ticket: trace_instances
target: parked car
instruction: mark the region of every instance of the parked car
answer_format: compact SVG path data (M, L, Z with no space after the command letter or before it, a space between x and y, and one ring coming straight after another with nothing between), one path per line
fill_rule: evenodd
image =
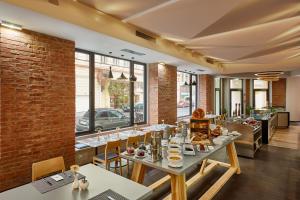
M190 106L190 102L188 101L184 101L182 100L178 102L177 107L180 108L189 107Z
M144 104L142 103L136 103L134 107L135 112L143 112L144 110Z
M112 129L118 127L125 127L130 125L130 118L124 115L124 113L123 113L118 110L111 108L96 108L95 111L95 131L102 130L100 131ZM83 116L80 120L79 118L77 125L76 123L76 130L77 132L84 131L88 130L89 126L89 111L87 111Z

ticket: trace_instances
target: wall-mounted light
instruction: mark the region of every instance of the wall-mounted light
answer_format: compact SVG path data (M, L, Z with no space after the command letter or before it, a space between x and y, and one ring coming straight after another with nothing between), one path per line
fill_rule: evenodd
M13 23L3 20L2 19L1 24L2 26L13 29L18 30L22 30L22 26L18 24Z

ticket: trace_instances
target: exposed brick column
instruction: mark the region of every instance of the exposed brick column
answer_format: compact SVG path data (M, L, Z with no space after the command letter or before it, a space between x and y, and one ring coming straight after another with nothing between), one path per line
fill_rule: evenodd
M149 64L149 104L148 102L149 108L149 123L152 124L161 123L161 120L165 120L165 123L174 124L177 120L177 71L176 67L168 65L163 65L155 63L156 64Z
M205 110L205 112L215 111L214 110L214 77L210 75L206 74L202 75L199 75L199 85L198 83L200 99L199 104L200 102L199 107Z
M277 106L286 107L286 78L281 78L283 79L279 79L279 81L273 81L272 84L272 106Z
M0 105L1 111L0 120L1 124L0 133L0 191L31 182L31 171L32 163L58 156L64 156L66 168L75 162L74 150L75 136L74 132L75 120L75 73L74 56L75 46L74 42L65 40L26 30L18 31L0 27L0 79L1 83L0 90Z

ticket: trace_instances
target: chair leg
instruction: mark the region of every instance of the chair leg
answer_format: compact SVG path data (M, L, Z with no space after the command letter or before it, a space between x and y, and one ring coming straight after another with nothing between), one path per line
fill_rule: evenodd
M130 172L129 160L127 158L127 176L129 179L129 170Z
M116 159L115 162L114 173L117 173L117 169L118 161Z
M123 159L119 158L120 168L120 175L122 176L123 175L122 170L122 160Z
M110 161L106 161L106 170L110 171Z

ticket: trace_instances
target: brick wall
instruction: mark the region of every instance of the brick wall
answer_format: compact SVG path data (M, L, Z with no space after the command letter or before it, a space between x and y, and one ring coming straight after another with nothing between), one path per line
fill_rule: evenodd
M214 110L214 77L210 75L204 74L206 75L199 75L199 86L198 84L199 90L199 95L200 99L199 103L200 103L198 107L199 107L205 110L205 112L215 111Z
M16 31L0 27L0 48L1 91L0 104L1 112L0 119L1 123L0 136L0 181L0 191L27 183L31 181L31 163L61 155L64 157L66 166L74 163L74 147L75 139L74 135L75 109L75 77L74 54L74 42L69 41L33 32L25 30L21 31Z
M155 64L149 64L149 124L161 123L161 120L165 120L165 123L174 124L177 120L177 68L172 66L166 65Z
M283 78L278 81L276 81L272 82L272 106L280 106L285 107L286 105L286 80L287 79Z

